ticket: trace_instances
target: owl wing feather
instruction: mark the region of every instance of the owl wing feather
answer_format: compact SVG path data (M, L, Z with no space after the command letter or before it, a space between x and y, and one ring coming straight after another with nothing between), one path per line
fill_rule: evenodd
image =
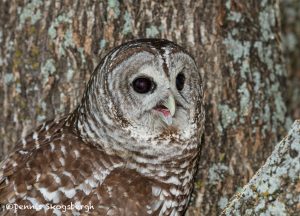
M130 169L124 168L124 164L119 158L108 155L90 143L86 143L79 138L75 133L68 128L62 126L59 130L55 130L41 133L36 137L35 133L30 134L26 139L26 145L18 144L14 152L9 155L0 165L0 205L4 205L10 203L16 203L20 205L36 205L45 207L45 204L54 205L58 204L67 206L73 204L94 206L88 214L103 215L122 215L132 213L129 215L147 215L145 205L155 202L151 194L151 180ZM32 210L22 210L21 214L32 214ZM71 213L78 212L82 215L86 213L83 209ZM39 214L50 212L40 208ZM11 211L8 210L1 213L10 215ZM49 211L53 214L53 209Z
M86 194L91 192L94 187L98 185L101 179L97 179L93 177L94 173L93 170L97 170L101 173L101 166L96 156L98 151L94 146L83 143L78 136L67 128L62 126L65 119L56 122L54 121L44 125L28 136L16 146L15 150L0 164L0 205L11 203L32 205L49 203L50 204L66 204L77 201L80 202Z

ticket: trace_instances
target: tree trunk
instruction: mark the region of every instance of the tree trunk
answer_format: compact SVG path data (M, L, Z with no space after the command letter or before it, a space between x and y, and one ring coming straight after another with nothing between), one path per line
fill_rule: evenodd
M300 56L300 3L298 0L281 0L280 5L282 17L283 42L284 54L286 60L288 72L288 84L286 100L287 100L288 108L289 114L290 112L294 119L300 119L300 60L299 62Z
M5 156L19 138L45 120L70 112L79 101L86 82L104 53L113 47L129 39L151 37L166 38L180 44L194 55L204 79L206 91L206 128L195 189L188 215L217 215L226 204L235 191L244 185L270 154L275 144L285 131L285 126L292 124L287 120L287 110L282 93L286 88L286 71L282 59L278 2L274 0L254 1L238 1L232 0L222 1L188 0L158 1L142 0L120 1L116 0L100 1L88 1L70 0L66 1L34 0L30 1L2 0L0 4L0 48L1 84L0 100L2 111L0 118L1 138L1 155Z
M272 154L264 165L244 188L241 192L236 194L224 211L222 215L230 216L234 215L238 216L243 215L278 215L282 216L289 215L300 215L299 197L300 195L300 181L299 177L300 173L300 121L296 121L289 133L276 147Z

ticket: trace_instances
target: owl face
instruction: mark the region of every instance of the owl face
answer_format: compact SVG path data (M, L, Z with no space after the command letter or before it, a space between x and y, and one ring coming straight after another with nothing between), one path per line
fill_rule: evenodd
M110 61L107 77L107 91L110 92L111 101L115 111L115 117L127 122L131 131L138 135L145 137L155 137L160 136L165 133L172 133L183 136L190 134L191 127L195 121L197 110L197 106L200 106L202 97L201 84L201 78L194 61L190 55L185 52L182 48L168 41L157 41L156 43L150 42L139 41L112 52L109 61Z

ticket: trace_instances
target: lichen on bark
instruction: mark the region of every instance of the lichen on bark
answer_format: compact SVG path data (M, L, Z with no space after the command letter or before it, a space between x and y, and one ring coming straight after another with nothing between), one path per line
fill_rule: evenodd
M299 203L300 191L300 178L299 180L300 172L300 119L293 124L292 128L288 134L280 143L276 145L275 149L264 165L260 169L250 181L239 193L237 193L223 212L222 215L236 215L238 216L243 215L245 216L250 215L278 215L282 216L289 215L299 215L300 213Z

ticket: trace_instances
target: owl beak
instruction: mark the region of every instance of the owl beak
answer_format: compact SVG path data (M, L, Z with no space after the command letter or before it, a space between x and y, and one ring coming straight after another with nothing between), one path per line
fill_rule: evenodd
M171 95L161 104L162 106L163 107L159 106L159 107L155 109L157 110L160 117L167 125L171 125L172 123L172 118L174 115L176 110L176 106L174 97L175 96Z
M172 117L174 116L176 109L175 100L173 95L170 95L168 98L163 104L167 109L168 107L168 111L169 110Z

